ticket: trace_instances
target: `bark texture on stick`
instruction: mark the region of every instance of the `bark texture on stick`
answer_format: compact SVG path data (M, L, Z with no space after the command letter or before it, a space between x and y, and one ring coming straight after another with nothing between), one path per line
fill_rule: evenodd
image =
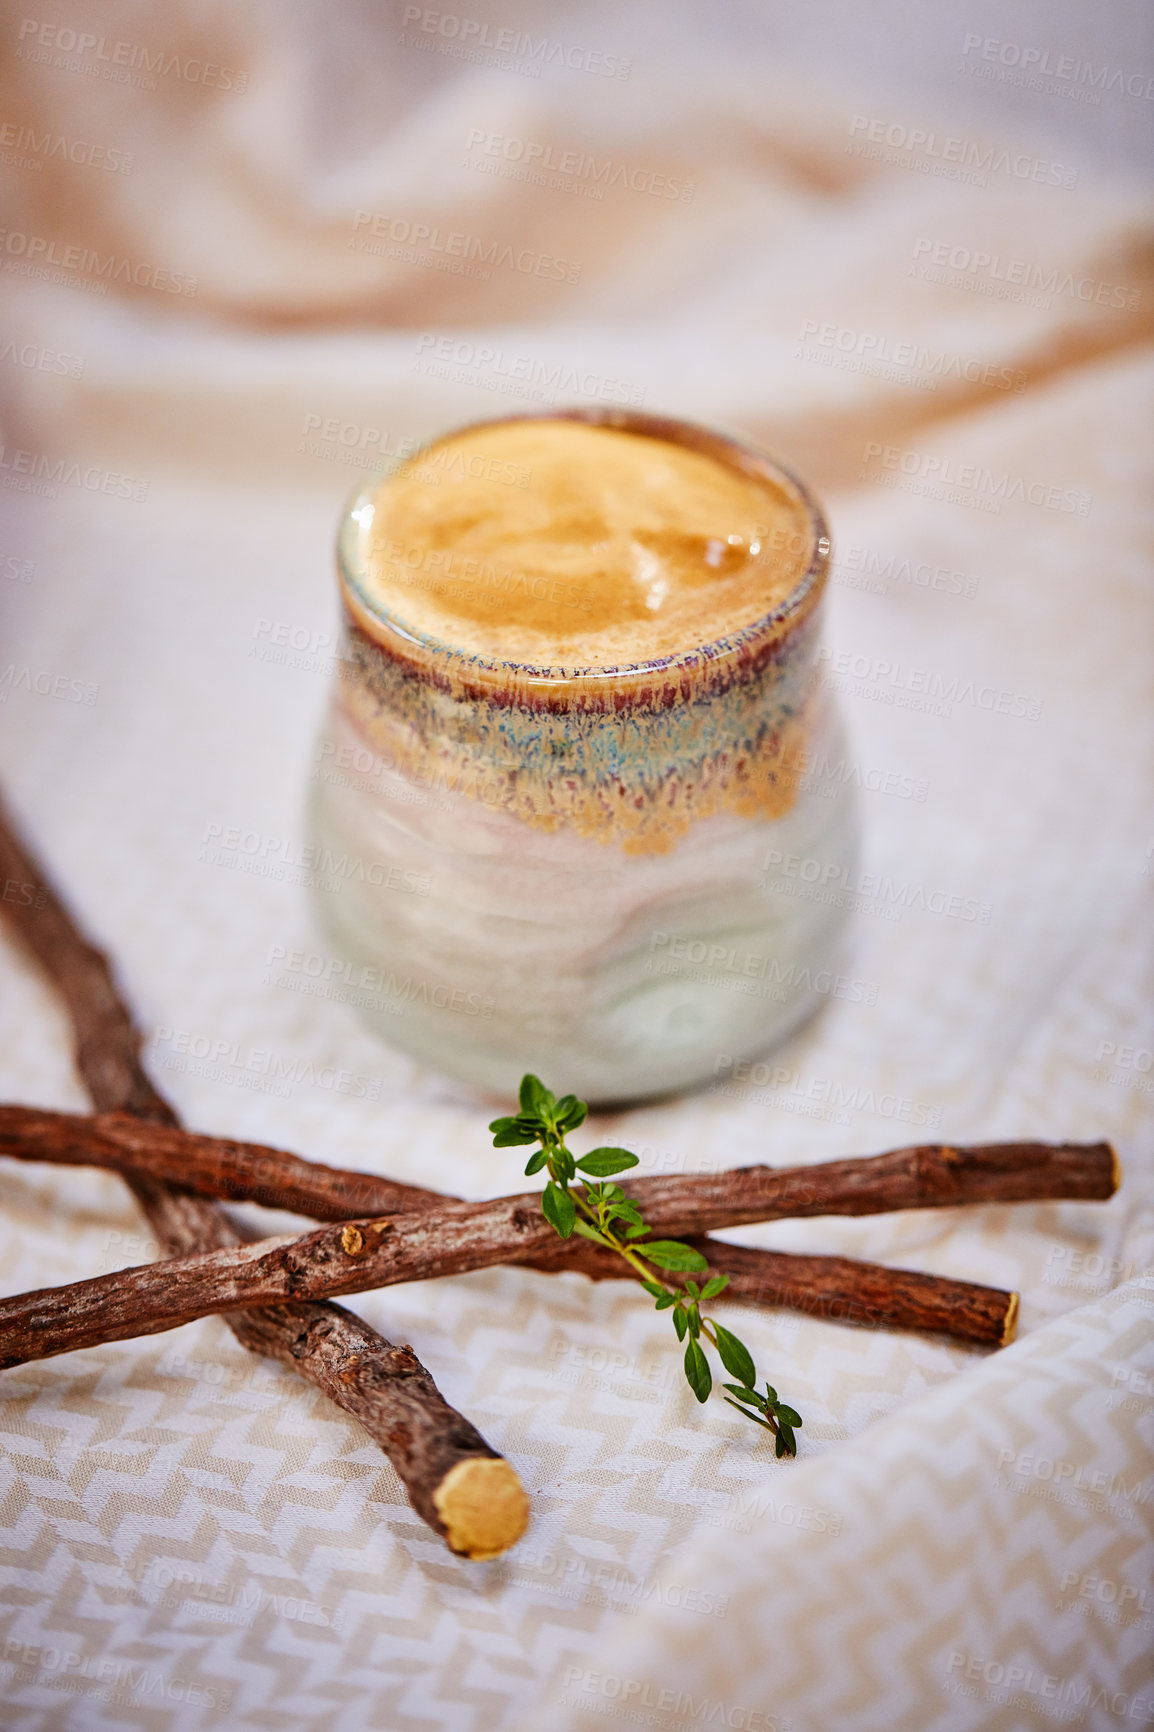
M183 1170L194 1175L200 1188L217 1186L256 1201L281 1204L323 1218L330 1207L338 1219L348 1219L350 1203L363 1200L360 1175L322 1166L314 1188L309 1163L277 1150L156 1126L122 1114L77 1115L0 1105L0 1153L33 1159L116 1166L125 1173L150 1176ZM692 1242L709 1258L712 1271L731 1275L727 1298L745 1303L788 1308L812 1315L874 1327L939 1332L979 1345L1003 1345L1014 1296L996 1289L839 1258L794 1255L732 1245L705 1237ZM562 1261L557 1246L547 1258L522 1264L555 1272L570 1269L599 1280L628 1278L619 1258L576 1238L569 1240ZM405 1210L427 1209L451 1200L423 1188L369 1176L365 1183L379 1187L377 1202L386 1206L399 1191ZM284 1163L294 1182L290 1191L275 1163Z
M712 1272L731 1276L723 1297L756 1305L781 1306L829 1321L885 1329L938 1333L977 1345L1000 1347L1015 1339L1019 1302L1017 1293L932 1275L881 1266L845 1257L777 1252L734 1245L701 1235L687 1240L708 1258Z
M392 1345L343 1307L308 1301L231 1315L226 1320L241 1344L295 1368L359 1421L389 1457L418 1513L456 1552L476 1559L497 1556L520 1538L528 1520L528 1500L515 1470L490 1447L474 1426L447 1403L411 1349ZM19 839L0 802L0 879L28 886L27 898L0 901L0 909L64 997L72 1024L77 1065L97 1109L144 1120L154 1129L177 1127L176 1115L148 1079L139 1058L140 1037L116 988L106 956L84 938L33 856ZM126 1172L126 1181L168 1253L227 1253L239 1248L241 1237L220 1208L156 1176Z
M1017 1142L966 1147L930 1144L800 1168L748 1167L719 1172L635 1179L628 1183L630 1193L663 1227L682 1206L725 1215L725 1226L788 1216L873 1213L903 1208L1051 1199L1105 1200L1117 1189L1117 1163L1111 1144ZM344 1221L361 1215L408 1214L457 1201L425 1187L316 1163L272 1147L188 1132L168 1123L142 1123L138 1114L107 1112L86 1116L4 1104L0 1109L0 1153L23 1159L107 1166L176 1183L201 1194L288 1209L319 1220Z
M213 1311L354 1293L401 1282L458 1274L508 1261L557 1267L570 1253L541 1213L538 1192L474 1204L450 1203L412 1215L359 1220L150 1266L0 1301L1 1365L12 1365L104 1341L160 1332ZM1110 1194L1115 1184L1115 1159L1110 1145L1060 1145L1038 1152L1037 1145L1001 1144L967 1149L933 1146L798 1169L749 1168L738 1173L643 1180L630 1187L652 1229L675 1236L795 1214L865 1214L900 1208L953 1205L964 1202Z
M77 1165L97 1165L127 1174L144 1174L212 1199L246 1201L299 1213L320 1220L344 1220L366 1214L403 1213L447 1201L443 1194L407 1183L323 1165L272 1147L177 1129L175 1122L146 1122L131 1112L104 1111L90 1116L0 1104L0 1154L19 1159Z

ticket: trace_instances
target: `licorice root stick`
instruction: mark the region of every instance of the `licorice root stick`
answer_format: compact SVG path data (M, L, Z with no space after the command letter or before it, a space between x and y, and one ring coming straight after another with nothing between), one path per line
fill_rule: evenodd
M541 1211L538 1192L477 1203L447 1203L410 1215L352 1221L150 1265L0 1301L0 1368L102 1342L165 1331L210 1312L348 1294L397 1283L463 1273L501 1263L563 1263L568 1253ZM650 1227L677 1235L788 1214L857 1213L976 1200L1016 1200L1039 1194L1037 1174L1016 1164L1019 1145L992 1145L966 1150L914 1150L793 1170L746 1169L738 1175L707 1175L688 1191L686 1179L640 1180L633 1189ZM1080 1169L1066 1189L1048 1182L1041 1195L1086 1195ZM1113 1151L1101 1144L1107 1175L1113 1175ZM1059 1149L1057 1165L1061 1174L1065 1149Z
M1110 1144L1018 1142L967 1146L928 1144L798 1168L746 1167L717 1172L632 1179L629 1193L666 1219L696 1206L726 1215L725 1225L791 1216L834 1214L861 1215L905 1208L1072 1198L1103 1201L1118 1187L1117 1159ZM407 1215L458 1200L424 1187L310 1161L277 1148L195 1133L116 1112L80 1115L0 1104L0 1155L69 1164L95 1164L164 1179L213 1198L251 1201L329 1221L344 1221L364 1215Z
M522 1536L528 1521L528 1499L516 1471L443 1396L410 1347L396 1347L343 1307L307 1299L253 1311L235 1311L225 1319L244 1346L274 1357L307 1378L362 1424L391 1460L417 1512L458 1553L474 1560L498 1556ZM139 1059L140 1037L115 986L107 959L83 935L0 804L0 881L15 888L0 901L0 911L60 992L72 1022L77 1066L98 1111L130 1114L157 1127L177 1127L176 1115L148 1080ZM220 1207L156 1177L125 1173L125 1179L168 1254L240 1252L239 1234Z
M124 1114L79 1115L0 1105L0 1153L24 1159L110 1166L122 1172L156 1178L183 1174L199 1191L293 1209L317 1218L347 1220L370 1205L385 1214L412 1213L453 1201L421 1187L311 1163L276 1149L159 1126ZM980 1346L1003 1345L1012 1338L1017 1306L1015 1294L967 1282L887 1268L852 1259L797 1255L731 1245L705 1236L697 1243L715 1273L730 1275L729 1300L799 1310L807 1314L883 1328L943 1333ZM622 1279L621 1260L575 1237L529 1267L578 1271L594 1279ZM1042 1144L1044 1159L1030 1168L1039 1184L1070 1188L1070 1172L1059 1156L1051 1163ZM1110 1181L1109 1163L1093 1154L1075 1165L1078 1182L1095 1177L1099 1191ZM744 1195L747 1175L739 1170L727 1175L736 1193ZM1011 1171L1020 1188L1021 1172L1024 1144ZM701 1180L689 1174L683 1182L691 1194Z

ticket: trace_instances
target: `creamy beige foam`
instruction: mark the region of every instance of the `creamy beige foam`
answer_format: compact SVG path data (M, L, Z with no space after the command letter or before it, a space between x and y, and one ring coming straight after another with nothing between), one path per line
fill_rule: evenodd
M733 634L783 603L810 563L814 541L805 505L782 486L666 440L563 420L528 420L479 427L439 441L385 480L373 500L371 525L364 515L364 598L402 625L472 654L539 665L610 666L676 654Z

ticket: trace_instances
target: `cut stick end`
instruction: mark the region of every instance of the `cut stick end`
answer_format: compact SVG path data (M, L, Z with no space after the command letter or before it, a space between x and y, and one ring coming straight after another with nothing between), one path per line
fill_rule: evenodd
M1112 1179L1111 1194L1115 1193L1121 1185L1122 1179L1122 1172L1120 1160L1117 1151L1110 1142L1105 1145L1109 1151L1111 1162Z
M999 1345L1006 1346L1013 1342L1016 1337L1020 1306L1020 1295L1016 1292L1011 1292L1004 1318L1001 1337Z
M529 1500L519 1477L508 1462L500 1458L473 1457L455 1464L433 1493L433 1503L445 1527L447 1543L452 1551L477 1562L498 1557L521 1538L528 1524Z

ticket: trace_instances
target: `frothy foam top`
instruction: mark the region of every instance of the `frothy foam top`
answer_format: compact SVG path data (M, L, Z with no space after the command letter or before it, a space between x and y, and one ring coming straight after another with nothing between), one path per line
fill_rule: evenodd
M784 602L807 568L815 548L806 506L786 485L661 438L565 420L532 419L477 427L436 442L387 478L358 518L364 531L363 599L409 631L485 658L539 666L609 667L677 654L737 633Z

